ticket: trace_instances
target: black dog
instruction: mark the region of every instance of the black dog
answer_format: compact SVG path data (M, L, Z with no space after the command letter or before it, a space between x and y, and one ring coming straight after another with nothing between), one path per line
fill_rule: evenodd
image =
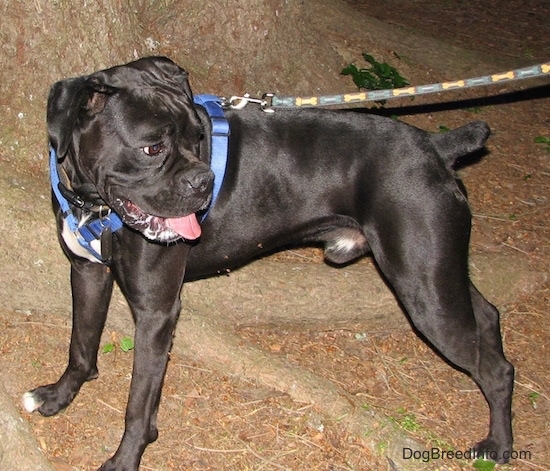
M123 438L117 452L100 470L137 470L145 446L157 438L157 413L169 350L180 309L180 290L185 279L200 278L242 265L260 254L293 244L323 243L328 262L344 264L370 252L418 330L451 362L472 376L491 406L489 436L475 448L501 463L507 461L512 445L511 410L514 367L503 357L498 311L478 292L469 279L467 263L471 218L465 191L453 169L457 158L482 148L490 132L486 124L477 122L444 134L431 134L394 120L361 113L316 110L278 111L270 115L259 110L226 111L230 129L227 169L219 195L202 224L202 235L198 243L187 243L200 235L201 230L193 213L207 208L213 185L209 168L211 121L203 108L194 104L186 73L167 58L148 58L86 76L57 82L51 89L48 104L49 139L57 154L61 191L69 203L68 210L54 197L63 248L71 261L73 324L68 367L57 383L37 388L24 396L27 409L51 416L69 405L84 382L98 377L96 358L114 281L120 285L131 307L136 324L134 367ZM81 246L67 219L70 212L80 227L98 219L102 228L92 252ZM106 213L122 218L123 228L111 231Z

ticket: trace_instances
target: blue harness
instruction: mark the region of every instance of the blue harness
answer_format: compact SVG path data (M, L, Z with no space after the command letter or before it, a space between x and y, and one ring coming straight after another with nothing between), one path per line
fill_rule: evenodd
M201 222L205 220L211 207L213 206L217 198L222 185L225 174L227 162L230 128L222 107L222 100L218 97L213 95L203 94L194 97L194 103L203 107L206 111L210 119L211 125L211 157L210 166L215 176L214 180L212 197L210 205L201 216Z
M119 215L107 207L106 214L102 215L100 206L99 216L89 221L79 222L71 208L71 204L78 208L86 210L88 204L77 195L63 186L60 180L58 167L56 150L50 146L50 178L52 190L62 212L62 218L81 245L96 258L104 263L109 261L111 253L100 254L92 246L92 242L101 240L103 236L112 234L123 227L123 223ZM219 193L224 177L226 168L228 148L228 140L230 132L229 125L222 108L222 102L219 97L212 95L197 95L194 99L195 104L202 106L206 111L211 121L212 132L211 143L211 168L215 176L211 203L201 216L201 222L205 220ZM71 193L70 203L67 197L67 193Z
M79 223L78 219L74 215L67 198L63 193L66 192L63 185L60 180L59 176L57 160L57 154L54 148L50 146L50 174L51 186L56 199L61 209L63 219L82 247L88 250L94 257L103 262L107 261L108 257L107 254L99 254L92 246L93 241L101 240L101 236L107 231L114 232L120 229L123 225L121 218L108 207L106 215L102 216L100 210L99 217L83 223ZM71 203L77 207L85 208L86 203L76 195L71 199Z

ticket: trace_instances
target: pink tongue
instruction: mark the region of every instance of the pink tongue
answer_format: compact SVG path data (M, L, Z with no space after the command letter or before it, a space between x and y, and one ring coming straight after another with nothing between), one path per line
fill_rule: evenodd
M201 228L194 213L184 217L176 218L168 218L167 221L168 224L171 228L173 230L184 238L188 240L193 240L198 238L201 234Z

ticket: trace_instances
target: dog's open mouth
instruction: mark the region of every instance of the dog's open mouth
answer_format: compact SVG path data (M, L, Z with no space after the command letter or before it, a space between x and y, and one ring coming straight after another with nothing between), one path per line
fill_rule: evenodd
M194 213L185 216L172 218L165 218L148 214L131 201L118 199L122 220L130 227L142 233L149 239L162 242L171 242L182 238L189 241L197 239L201 234L201 228Z

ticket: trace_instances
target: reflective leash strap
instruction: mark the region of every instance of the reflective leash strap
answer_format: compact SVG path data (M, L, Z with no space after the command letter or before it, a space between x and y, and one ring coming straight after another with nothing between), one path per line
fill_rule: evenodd
M272 112L276 109L285 109L328 106L333 105L344 105L393 99L407 96L409 97L441 92L451 90L463 89L476 87L546 76L550 74L550 62L500 73L468 79L402 88L330 95L301 97L279 96L269 93L264 94L261 99L255 99L246 94L242 96L233 96L223 102L224 106L234 109L241 109L249 103L256 103L260 104L261 109L267 112Z

